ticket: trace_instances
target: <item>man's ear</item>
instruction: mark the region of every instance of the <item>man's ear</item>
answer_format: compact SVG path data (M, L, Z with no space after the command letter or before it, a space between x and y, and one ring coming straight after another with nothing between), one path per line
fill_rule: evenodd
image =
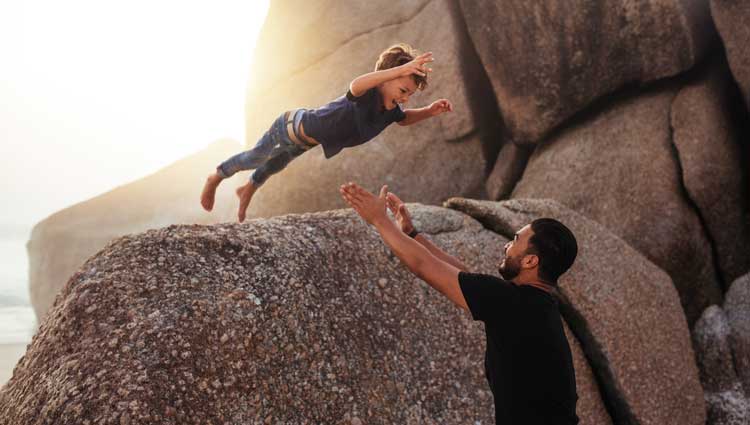
M522 267L527 268L533 268L538 266L539 262L539 258L537 255L531 254L526 254L522 259Z

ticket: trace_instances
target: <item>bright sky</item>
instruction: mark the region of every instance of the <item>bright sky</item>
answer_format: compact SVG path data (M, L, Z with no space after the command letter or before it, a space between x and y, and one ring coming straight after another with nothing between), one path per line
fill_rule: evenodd
M0 154L3 162L0 172L0 238L9 226L28 227L56 211L149 174L224 137L244 141L244 104L254 45L268 7L268 0L218 0L210 1L136 0L125 1L103 0L0 0Z

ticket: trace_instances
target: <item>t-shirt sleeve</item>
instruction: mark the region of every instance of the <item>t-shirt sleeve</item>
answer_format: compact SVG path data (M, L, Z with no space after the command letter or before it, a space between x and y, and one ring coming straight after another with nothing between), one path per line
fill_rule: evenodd
M350 101L357 103L362 103L367 101L372 94L375 89L371 89L367 91L358 97L353 95L350 89L348 89L346 94L346 98Z
M461 290L474 320L487 322L499 317L504 312L508 310L517 293L512 283L490 275L464 272L460 272L458 278Z

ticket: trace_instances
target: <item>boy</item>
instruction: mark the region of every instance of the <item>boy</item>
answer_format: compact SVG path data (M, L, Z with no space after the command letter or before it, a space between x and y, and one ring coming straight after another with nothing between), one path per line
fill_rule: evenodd
M400 104L405 104L417 89L422 90L427 86L427 74L432 71L426 64L433 61L432 52L419 54L408 44L397 44L383 51L375 65L375 71L359 76L352 81L346 94L317 109L309 110L301 109L285 112L274 121L271 127L251 150L235 155L222 163L207 179L201 195L201 205L209 212L213 207L216 189L222 180L242 170L255 169L249 182L235 190L239 200L238 220L243 223L252 196L269 177L285 168L292 160L317 145L322 145L326 159L332 157L345 148L360 145L372 139L395 121L400 125L411 125L423 120L452 110L452 104L446 99L440 99L423 108L402 110Z

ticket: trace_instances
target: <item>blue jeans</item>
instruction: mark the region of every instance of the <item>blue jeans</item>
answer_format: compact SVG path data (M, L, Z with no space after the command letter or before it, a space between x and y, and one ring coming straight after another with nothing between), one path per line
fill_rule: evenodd
M282 113L272 124L252 149L233 156L222 163L217 168L217 173L225 179L240 171L254 169L256 170L249 179L259 188L270 176L279 172L283 169L294 159L306 151L291 140L288 135L284 113ZM294 116L293 127L296 135L301 120L302 110Z

